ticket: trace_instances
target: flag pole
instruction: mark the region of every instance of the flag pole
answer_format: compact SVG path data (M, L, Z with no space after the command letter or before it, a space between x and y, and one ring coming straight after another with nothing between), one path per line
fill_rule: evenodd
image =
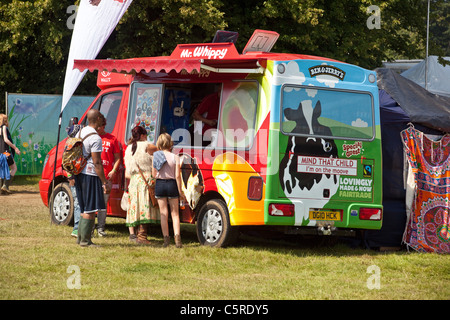
M52 185L52 189L51 187L52 192L50 196L50 202L52 199L53 193L55 189L56 170L58 154L58 151L60 139L60 131L61 127L63 110L62 109L59 115L58 128L56 147L55 152L55 156L53 172ZM50 214L50 223L52 223L52 218L51 218L53 213L51 211ZM49 203L49 207L51 208L51 203Z
M426 49L425 68L425 89L428 90L428 64L429 46L429 25L430 7L430 0L428 0L427 15L427 28L426 45Z
M123 15L133 0L102 1L80 0L70 46L66 72L66 76L64 81L62 106L59 118L57 141L55 153L52 188L52 195L55 187L56 170L62 118L63 110L82 79L86 71L73 73L73 64L75 59L94 59L97 55ZM99 32L91 32L95 30Z

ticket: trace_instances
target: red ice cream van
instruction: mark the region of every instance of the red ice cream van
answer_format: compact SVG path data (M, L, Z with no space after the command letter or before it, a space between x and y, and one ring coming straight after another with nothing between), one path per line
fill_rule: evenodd
M241 226L272 226L290 233L334 234L343 231L362 229L380 229L382 225L382 176L380 118L376 73L353 65L326 58L307 55L269 52L279 36L276 32L256 30L242 53L238 53L233 42L220 42L178 45L170 56L137 58L120 60L75 60L75 69L99 72L97 84L101 91L88 109L99 109L107 119L106 131L116 136L125 150L132 128L137 125L146 127L149 142L155 143L160 133L169 132L175 144L173 151L181 157L183 190L189 203L180 212L181 222L196 224L199 243L212 246L226 246L236 240ZM55 169L55 148L48 153L39 186L42 199L56 224L70 224L73 218L73 199L65 172L61 169L61 158L65 141L60 141ZM114 181L107 210L109 216L125 217L126 213L119 206L125 183L123 167L118 178ZM217 118L207 125L195 116L211 95L217 95L206 112L202 109L202 118ZM86 114L79 116L81 124L86 124Z

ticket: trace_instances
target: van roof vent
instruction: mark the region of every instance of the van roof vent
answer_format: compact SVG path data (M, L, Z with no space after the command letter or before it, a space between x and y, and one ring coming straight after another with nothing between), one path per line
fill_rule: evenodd
M272 48L276 42L279 36L278 32L256 29L243 50L243 54L250 52L270 52Z
M231 43L236 44L238 36L239 36L238 32L231 31L217 30L212 42L213 43Z

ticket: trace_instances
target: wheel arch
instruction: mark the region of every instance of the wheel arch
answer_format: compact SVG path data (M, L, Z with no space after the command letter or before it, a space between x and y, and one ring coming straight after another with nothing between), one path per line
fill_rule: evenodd
M199 203L196 215L196 221L195 219L198 240L203 245L208 245L216 247L226 247L234 244L238 240L239 234L239 226L231 226L230 221L230 215L226 201L218 192L211 191L211 192L206 193ZM217 210L216 212L220 215L220 219L216 220L218 224L213 223L213 224L207 227L204 223L204 219L206 212L210 210L210 209ZM205 235L206 229L209 229L210 227L214 230L221 230L212 237L218 236L215 241L210 241L206 239L211 237ZM217 229L215 228L218 226L222 226ZM208 231L207 233L211 235Z
M50 183L48 188L47 199L48 203L50 203L50 202L54 188L55 188L60 184L68 181L67 177L66 177L63 175L59 175L54 177L56 178Z
M197 222L198 216L201 209L204 204L208 201L214 199L222 200L225 204L227 207L227 205L225 200L219 192L215 191L209 191L205 193L204 193L199 200L198 204L197 205L194 210L195 214L194 221ZM229 211L228 214L229 216Z

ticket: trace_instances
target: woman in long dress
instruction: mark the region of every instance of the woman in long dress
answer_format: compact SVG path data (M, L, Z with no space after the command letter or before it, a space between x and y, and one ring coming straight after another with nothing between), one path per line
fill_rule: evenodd
M156 150L156 146L147 141L147 131L142 126L137 126L132 129L132 137L128 143L124 158L126 170L125 177L130 180L128 188L129 196L129 205L126 218L126 225L129 229L130 235L130 240L138 243L145 244L149 243L147 236L148 224L152 222L159 222L160 218L159 209L151 204L148 187L152 178L152 166L153 154Z

